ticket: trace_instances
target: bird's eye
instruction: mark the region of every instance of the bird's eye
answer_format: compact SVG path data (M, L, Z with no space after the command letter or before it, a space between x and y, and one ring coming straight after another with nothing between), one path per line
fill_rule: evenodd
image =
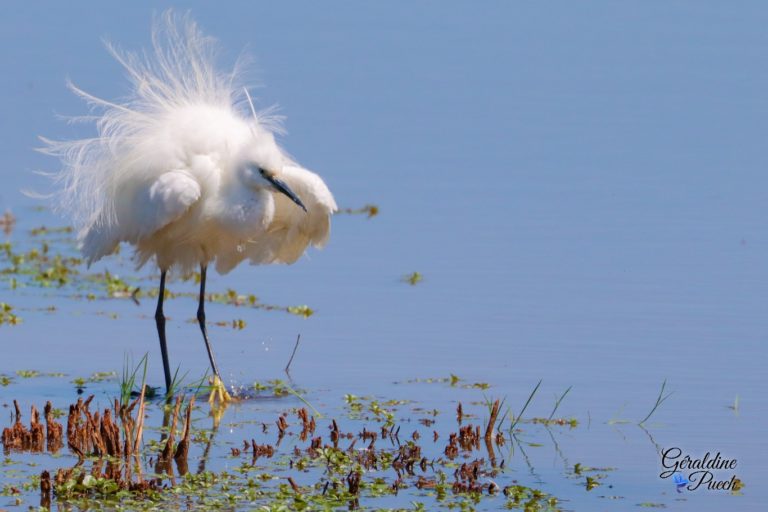
M258 170L261 175L264 176L266 171L263 168L259 167Z

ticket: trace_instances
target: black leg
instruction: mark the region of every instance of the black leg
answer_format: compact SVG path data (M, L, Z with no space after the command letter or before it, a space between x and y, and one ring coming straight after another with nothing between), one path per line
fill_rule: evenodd
M201 281L199 299L199 305L197 313L197 317L204 340L211 365L213 371L215 376L221 378L218 368L216 364L211 345L209 341L205 320L206 320L204 308L205 300L205 289L207 269L207 265L201 265Z
M171 385L171 377L169 361L166 341L165 328L165 317L163 313L163 305L165 289L166 270L162 270L161 275L158 299L157 307L155 315L157 329L159 337L163 363L166 386L166 391L170 391Z

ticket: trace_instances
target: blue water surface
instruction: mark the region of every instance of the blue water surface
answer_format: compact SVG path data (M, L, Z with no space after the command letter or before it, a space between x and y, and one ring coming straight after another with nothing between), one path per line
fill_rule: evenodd
M342 208L378 204L378 217L337 216L330 244L289 267L240 267L227 276L211 278L211 289L252 293L268 304L309 304L317 313L310 318L210 305L209 320L246 319L246 329L213 331L219 362L231 381L242 382L279 377L300 332L303 338L291 373L300 386L328 401L349 394L407 395L423 402L454 403L450 386L394 387L393 382L455 374L469 382L490 382L489 396L504 397L518 411L539 379L544 380L528 414L547 417L558 394L573 386L557 414L578 417L581 426L559 439L567 461L614 468L607 480L614 487L587 494L581 486L552 477L566 465L550 446L529 449L546 491L569 499L572 509L635 509L639 503L662 503L677 510L755 510L766 501L766 364L768 277L768 6L762 2L560 2L214 3L195 1L182 4L221 43L223 68L233 62L244 48L253 56L258 107L279 104L288 132L281 142L299 161L324 176ZM56 161L34 152L39 134L55 139L92 135L89 125L69 125L56 116L86 113L86 107L65 88L66 78L98 96L115 99L127 94L127 79L102 46L103 38L132 50L148 45L151 15L168 2L76 3L13 2L2 5L0 20L0 206L19 218L10 240L21 241L35 224L64 225L68 220L32 208L43 203L20 192L51 188L35 171L56 170ZM151 302L85 303L11 289L3 283L0 300L21 308L57 306L57 314L40 314L18 326L0 326L0 373L29 368L80 375L120 368L125 353L150 354L151 380L162 382ZM719 452L738 461L736 473L746 485L741 496L706 490L677 495L673 480L662 480L659 447L678 446L690 453ZM201 375L208 361L193 318L193 299L168 302L171 363ZM673 395L656 411L645 433L634 424L649 412L665 378ZM401 279L417 270L424 280L413 287ZM192 283L171 282L172 290L195 291ZM0 403L15 398L10 387L0 389ZM63 392L40 386L39 397ZM120 321L93 312L117 311Z

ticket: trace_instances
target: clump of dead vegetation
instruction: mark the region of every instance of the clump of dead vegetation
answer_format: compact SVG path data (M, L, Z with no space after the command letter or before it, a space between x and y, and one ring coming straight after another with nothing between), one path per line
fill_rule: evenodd
M2 435L3 450L6 455L11 451L18 451L41 452L45 449L52 453L58 452L63 445L62 436L62 425L54 420L51 402L47 402L44 409L46 425L45 429L40 421L40 415L37 408L33 405L31 409L30 427L26 429L21 420L22 416L18 402L14 399L14 421L12 426L3 430Z
M191 412L194 402L194 396L188 401L181 439L175 444L175 433L184 397L178 396L171 415L165 415L170 426L163 440L163 450L157 457L154 474L144 476L140 455L144 430L145 397L143 390L139 397L125 405L115 399L112 407L97 411L90 410L94 395L70 405L66 426L66 447L79 460L72 468L59 468L53 477L47 470L40 474L41 506L50 508L51 492L59 499L80 498L126 491L139 494L158 492L166 488L163 482L163 476L173 475L172 461L176 462L178 473L183 476L188 470ZM41 422L35 405L31 407L31 419L29 429L22 424L19 403L14 400L14 425L3 430L2 441L5 453L13 451L41 452L45 449L54 454L63 447L63 426L53 418L52 406L49 401L45 407L46 428ZM84 468L85 459L93 461L89 471Z
M434 421L417 422L429 430L419 433L419 427L406 435L400 426L384 419L372 429L366 424L357 432L331 418L322 428L306 408L298 408L280 413L274 422L262 422L262 433L271 439L259 442L255 437L243 440L242 445L227 448L231 458L242 459L238 472L259 471L261 480L278 479L285 483L276 488L258 487L251 481L240 488L230 475L205 472L205 463L217 426L210 432L196 431L196 441L206 444L195 474L189 472L189 452L192 439L191 426L194 397L187 401L181 396L165 404L160 442L144 443L146 399L143 391L134 399L115 399L109 407L96 410L93 395L69 405L65 430L55 419L51 403L45 404L45 427L36 408L32 407L29 427L23 424L17 402L12 425L3 431L3 444L7 452L12 450L33 452L61 450L64 445L78 461L71 467L41 471L39 481L40 505L49 509L53 500L64 503L112 500L116 505L127 498L134 506L139 499L153 505L186 494L210 497L211 492L220 492L236 502L238 493L253 493L250 499L276 500L294 504L307 504L308 509L346 506L355 510L363 498L397 494L405 489L434 493L437 497L476 501L484 496L504 495L522 503L554 505L554 499L521 486L499 486L494 479L503 477L504 459L499 464L494 450L506 442L499 429L499 400L489 404L490 419L481 423L468 422L460 404L457 410L456 425L442 436L431 429ZM288 462L288 473L277 477L264 472L269 460L280 455ZM211 486L228 478L226 485L213 491ZM307 473L316 475L317 481L307 485Z

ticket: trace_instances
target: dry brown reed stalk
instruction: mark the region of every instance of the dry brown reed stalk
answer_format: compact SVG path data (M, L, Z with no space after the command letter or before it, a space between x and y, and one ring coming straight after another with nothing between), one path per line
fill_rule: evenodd
M3 430L2 437L2 441L6 450L9 450L13 448L20 449L20 446L26 432L26 430L20 421L21 417L20 409L17 401L15 399L13 402L15 410L15 415L13 417L15 421L12 427L6 428Z
M116 416L119 417L123 427L124 443L124 453L127 460L131 455L135 453L137 444L141 438L137 436L137 422L143 421L143 414L138 414L135 420L133 416L133 411L140 402L143 406L143 398L144 390L143 387L140 396L134 399L129 405L121 404L115 398L115 403Z
M497 464L497 461L492 439L493 438L485 438L485 446L488 453L490 463L493 468L496 468Z
M168 433L162 435L161 442L166 441L162 451L158 456L155 465L155 473L160 474L166 474L173 480L174 475L172 465L173 447L178 416L180 410L182 397L178 395L173 409L172 414L166 409L163 420L163 427L168 429Z
M308 412L305 407L297 411L297 415L302 423L302 431L300 434L300 438L303 442L315 432L316 426L314 416L310 417Z
M82 401L80 398L76 404L70 404L69 413L67 421L67 444L70 450L81 459L85 456L85 454L82 446L83 442L81 435L79 407L81 407Z
M40 502L40 506L45 509L50 510L51 504L51 489L52 489L50 477L50 473L46 470L41 473L40 484L41 497Z
M139 406L135 422L136 424L136 431L135 436L133 442L134 449L134 453L138 453L139 447L142 439L144 422L145 404L145 391L146 387L143 387L140 394L139 399Z
M266 445L258 445L255 440L256 439L251 439L252 457L252 465L255 465L256 461L258 457L263 456L270 458L274 455L275 449L273 446L265 444Z
M121 449L120 434L120 430L116 423L113 421L110 409L105 409L101 421L100 429L104 441L106 454L114 457L118 457L125 451Z
M340 434L339 428L335 419L332 420L332 421L330 437L334 448L338 448L338 445Z
M361 473L353 471L350 471L347 477L348 490L350 494L355 495L359 494L360 485L361 477Z
M30 435L29 443L30 445L29 450L37 452L43 451L45 438L44 430L43 426L40 422L40 416L36 407L32 404L31 408Z
M278 430L278 436L280 439L284 436L289 425L284 415L280 415L277 420L276 423Z
M491 408L490 414L490 418L486 429L484 437L486 441L492 440L496 422L498 417L500 406L500 400L496 399Z
M182 437L176 448L174 456L180 475L185 475L188 470L188 462L187 462L190 443L191 413L196 396L192 395L187 406L184 427Z
M466 451L471 451L474 449L479 449L480 445L480 426L466 425L459 429L458 441L462 449Z
M49 452L56 453L63 445L63 441L62 437L63 429L62 425L56 421L53 416L53 407L51 402L47 400L44 410L44 414L46 425L47 448Z
M10 235L12 231L16 221L16 219L12 213L7 209L4 214L0 218L0 227L2 227L3 232L6 236Z
M177 396L175 406L174 405L173 413L168 435L165 446L160 456L162 460L169 463L172 457L174 444L176 427L183 397L181 396Z

